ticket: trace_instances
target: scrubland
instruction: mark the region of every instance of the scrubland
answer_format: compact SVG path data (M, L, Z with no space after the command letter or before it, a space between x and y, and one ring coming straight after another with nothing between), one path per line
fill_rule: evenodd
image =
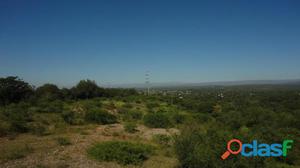
M62 167L135 167L155 168L160 167L194 167L281 167L294 168L300 166L300 150L299 146L300 124L300 89L296 87L212 87L196 89L178 89L174 91L161 90L147 95L143 92L132 89L105 89L98 86L95 82L88 80L81 81L75 86L69 89L60 89L52 84L47 84L37 88L32 87L24 81L13 78L1 78L0 98L1 102L0 111L0 167L31 167L35 168ZM287 157L256 157L248 158L238 155L230 156L226 161L220 158L226 149L226 143L234 137L246 142L256 139L265 143L279 143L286 139L294 140L293 148L289 150Z

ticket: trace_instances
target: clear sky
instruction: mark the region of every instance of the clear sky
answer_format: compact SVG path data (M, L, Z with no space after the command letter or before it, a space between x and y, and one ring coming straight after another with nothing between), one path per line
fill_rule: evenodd
M222 0L218 1L214 0L201 1L150 0L146 1L140 0L102 0L93 1L85 0L80 1L72 0L38 0L34 1L26 0L0 0L0 77L11 75L16 75L27 81L37 85L48 82L54 83L62 86L71 86L81 79L94 79L100 84L145 83L145 71L150 70L151 82L196 82L271 79L300 79L300 0L280 0Z

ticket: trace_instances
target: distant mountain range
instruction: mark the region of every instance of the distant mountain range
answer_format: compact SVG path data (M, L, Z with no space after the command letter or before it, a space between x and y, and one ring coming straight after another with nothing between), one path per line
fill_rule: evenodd
M253 80L233 81L225 81L207 82L193 83L175 82L155 83L151 83L149 84L151 88L172 88L176 87L183 88L183 87L188 88L202 87L209 86L229 86L248 85L300 85L300 79L292 79L288 80ZM146 84L137 83L135 84L121 84L109 85L107 85L103 87L122 88L135 88L140 89L147 88Z

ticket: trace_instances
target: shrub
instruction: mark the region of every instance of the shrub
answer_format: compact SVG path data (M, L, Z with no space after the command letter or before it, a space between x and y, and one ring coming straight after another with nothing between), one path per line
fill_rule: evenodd
M213 119L210 114L204 113L197 113L193 115L193 118L197 121L202 123L212 121Z
M180 135L175 138L175 151L179 160L181 167L198 168L200 164L202 168L219 167L229 168L236 167L243 167L247 168L254 167L265 167L262 158L255 157L251 159L246 158L236 154L233 158L228 159L224 161L219 157L223 153L226 148L226 143L235 136L229 133L230 131L220 127L212 125L206 128L201 125L195 123L191 123L182 130ZM249 140L244 141L250 141L251 137Z
M88 111L85 116L86 121L93 122L100 124L109 124L116 123L117 121L117 120L116 116L113 115L107 112L99 110L90 110L92 111Z
M158 108L157 107L157 112L160 113L165 113L169 112L169 109L167 107L163 106Z
M10 127L10 123L9 123L5 121L0 120L0 137L3 136L7 135L8 133L9 135Z
M95 98L93 99L82 101L82 105L84 106L80 106L78 107L83 107L85 109L90 110L96 108L101 108L103 105L100 98Z
M127 103L122 106L125 108L130 108L128 109L133 108L133 105L131 103Z
M126 132L133 133L137 131L136 127L138 126L134 123L126 123L124 127Z
M29 131L34 134L36 135L43 136L41 135L46 135L47 128L43 124L36 122L38 123L30 123L29 126Z
M166 128L171 127L171 123L167 115L166 114L158 113L150 113L146 115L145 114L144 120L144 124L149 127L154 128Z
M14 104L10 105L3 109L2 114L2 118L7 122L6 126L9 126L9 131L12 132L27 132L28 130L27 122L31 121L31 115L28 114L28 108L26 104L21 104L23 103L16 105Z
M74 124L75 122L75 112L71 111L65 111L62 113L62 117L66 123L70 124Z
M109 102L109 103L105 105L105 109L106 108L109 110L113 110L117 108L117 107L114 102Z
M131 164L137 165L148 159L151 154L153 154L153 147L149 145L138 143L127 142L121 141L108 141L110 142L105 142L99 143L93 146L87 150L88 155L97 160L102 161L114 161L120 164L126 165Z
M79 125L84 124L85 120L84 122L84 115L80 113L74 111L68 110L66 112L65 110L62 114L62 117L66 123L73 125Z
M58 144L62 146L71 145L72 144L69 138L65 137L58 137L56 140Z
M153 140L157 143L163 146L171 146L171 142L172 138L170 136L162 134L157 134L153 136Z
M131 119L136 120L140 120L142 118L143 114L139 111L129 111L129 116L130 114Z
M176 124L182 124L183 123L185 119L185 115L177 113L174 113L172 116L172 121Z
M59 100L48 102L50 101L46 101L44 100L40 102L39 103L37 109L38 112L47 113L59 113L63 111L63 102Z
M217 143L219 150L215 147L209 147L215 143L213 141L209 142L211 137L205 134L204 130L200 129L199 129L195 126L191 127L191 126L184 129L181 135L176 138L175 145L175 150L181 165L181 167L186 167L195 168L200 166L198 165L202 165L204 167L221 167L220 163L221 159L219 159L219 155L216 154L216 152L222 152L218 151L223 148L221 147L223 146L218 145L225 142L219 142Z
M142 119L143 114L141 112L132 110L125 110L127 111L123 111L122 116L123 120L128 121L133 121Z
M118 109L118 113L123 114L127 113L129 110L128 108L121 107L119 108Z
M152 109L156 107L159 107L159 104L155 102L150 102L146 104L146 106L148 109Z

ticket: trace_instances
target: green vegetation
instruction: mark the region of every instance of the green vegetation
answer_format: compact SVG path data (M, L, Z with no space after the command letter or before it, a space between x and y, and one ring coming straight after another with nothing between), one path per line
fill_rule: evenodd
M86 112L85 119L90 122L94 122L100 124L110 124L115 123L117 122L117 118L113 115L108 113L109 112L94 110Z
M144 122L146 126L153 128L166 128L171 127L171 122L169 118L166 114L160 113L150 113L144 116Z
M172 137L171 137L167 135L161 134L156 134L158 135L154 135L153 138L154 141L162 146L166 147L170 147L172 144Z
M132 164L136 165L141 163L149 158L153 152L153 147L149 145L138 143L127 142L117 141L108 141L110 142L105 142L99 143L88 149L88 154L93 158L100 161L115 161L123 165Z
M42 124L43 123L37 122L33 122L28 124L29 126L28 125L30 132L31 132L36 135L41 136L46 135L47 133L47 126Z
M292 150L289 151L287 158L271 158L257 157L249 158L236 155L231 158L224 161L220 160L220 155L226 148L226 144L230 139L237 138L245 142L250 142L254 139L267 143L280 143L285 139L297 139L300 126L295 123L299 122L299 113L296 113L300 107L300 98L298 89L284 88L267 90L258 88L249 90L246 88L229 88L223 90L211 89L195 91L185 99L178 99L174 100L184 109L190 111L193 116L189 123L185 125L180 134L175 141L175 147L177 155L182 167L198 167L200 164L203 167L277 167L283 161L285 166L294 166L299 164L299 158L300 151L297 147L298 144L294 144ZM223 97L213 96L210 95L217 95L221 92L223 93Z
M135 128L137 128L137 125L135 123L129 122L131 123L125 123L124 128L126 132L133 133L139 131Z
M99 87L96 83L90 80L82 80L75 86L69 89L65 88L61 89L50 83L36 88L16 77L8 77L0 79L0 130L1 142L6 145L1 145L0 168L2 162L23 157L37 150L47 150L51 147L71 144L74 136L74 145L79 145L75 142L92 139L88 144L98 141L113 139L117 141L100 143L88 149L88 154L93 158L100 161L113 161L124 165L129 164L143 164L144 159L152 158L153 148L146 144L157 144L158 148L156 152L158 158L167 157L178 161L178 167L246 167L297 167L300 163L300 150L298 141L300 132L300 89L299 85L291 86L246 86L224 87L205 87L191 90L161 91L147 96L132 89L107 89ZM294 140L293 148L288 151L287 157L268 158L260 157L247 158L235 155L224 161L219 158L226 148L226 143L233 138L237 138L245 142L251 142L254 138L263 143L281 143L285 138ZM24 146L23 139L31 141L34 149ZM132 143L137 141L143 141L145 144ZM66 155L62 159L68 159Z
M184 122L186 118L185 119L186 116L182 114L178 113L173 113L175 114L171 114L171 118L174 124L180 124L184 123Z
M5 135L11 132L13 133L20 132L27 132L28 130L28 128L27 123L31 121L31 116L29 113L28 108L28 104L24 103L19 103L21 104L12 104L8 105L4 108L1 108L1 115L0 113L1 118L0 120L4 121L4 124L2 125L1 132L2 135Z
M122 119L125 121L134 121L142 119L143 115L140 111L133 110L127 109L122 108L124 109L120 110L120 111L122 115Z
M4 78L0 78L0 105L6 105L12 103L16 103L22 100L29 98L33 93L33 88L27 83L23 81L17 77L15 77L9 76L11 77Z

